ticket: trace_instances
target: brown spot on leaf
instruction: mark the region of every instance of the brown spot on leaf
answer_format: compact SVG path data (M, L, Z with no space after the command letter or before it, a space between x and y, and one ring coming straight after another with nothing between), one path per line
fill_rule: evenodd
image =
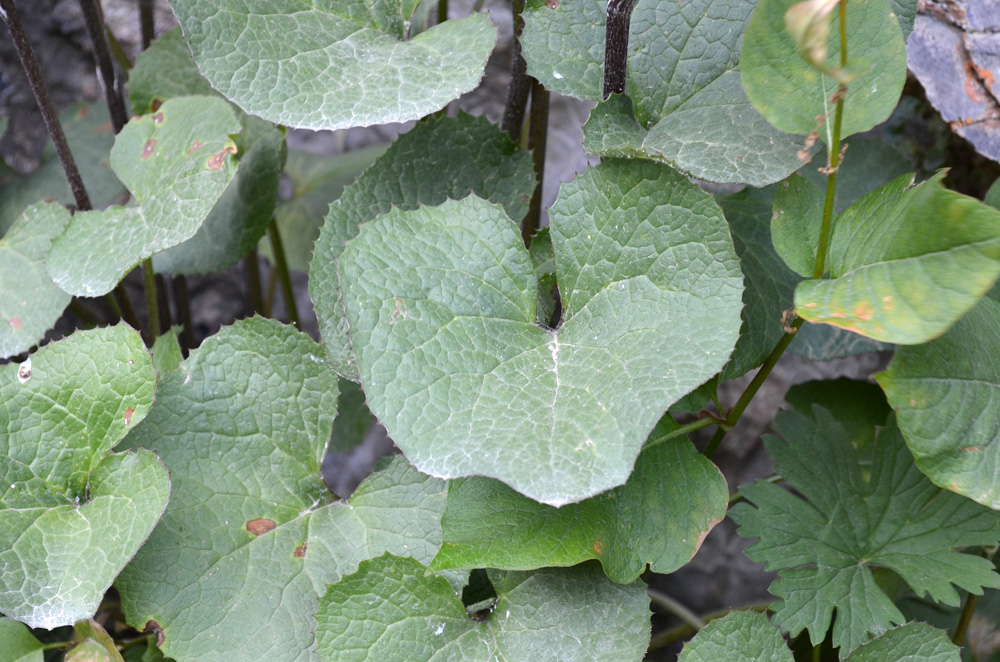
M856 307L853 312L856 318L862 321L868 321L872 319L873 313L871 306L865 303Z
M151 103L151 110L154 112L160 108L164 102L164 100L156 98Z
M210 158L208 162L208 169L220 170L224 162L225 158L228 154L235 154L237 150L235 146L231 145L226 147L221 151Z
M191 146L187 152L188 157L197 150L204 146L204 145L200 140L196 139Z
M141 159L147 159L152 156L155 149L156 143L156 139L150 138L146 143L143 149Z
M128 407L125 412L124 417L124 423L127 427L130 423L133 415L136 410L132 407Z
M246 530L257 537L272 530L276 527L276 523L273 520L265 518L259 518L246 522Z
M601 555L605 549L604 544L601 540L596 540L592 545L592 550L596 555Z
M305 557L307 549L306 545L303 543L295 548L294 555L297 558L301 558Z
M156 643L157 647L162 647L165 640L165 634L157 621L150 619L146 624L142 632L150 633L154 633L156 637Z
M85 106L81 106L78 110L77 115L78 118L84 118L90 115L90 111L89 107Z
M163 113L159 112L152 115L152 121L156 124L162 124L165 120Z
M967 446L969 447L964 447L960 449L964 452L978 452L982 450L982 448L981 447L973 446Z
M14 331L22 329L22 320L18 317L13 317L9 319L8 324Z
M546 0L545 6L550 9L558 9L561 4L559 0Z
M113 126L110 121L96 127L95 131L98 133L111 133L113 130Z

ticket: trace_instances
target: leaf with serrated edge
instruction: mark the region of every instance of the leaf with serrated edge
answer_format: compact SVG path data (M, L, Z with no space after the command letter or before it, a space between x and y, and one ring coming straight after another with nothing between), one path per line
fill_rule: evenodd
M99 296L111 291L123 276L141 260L182 242L194 235L235 174L235 145L229 135L239 133L241 127L228 103L215 97L181 97L166 102L153 114L133 118L118 135L111 153L111 165L134 196L136 205L76 213L62 234L53 241L47 267L53 279L64 291L77 296Z
M878 340L902 344L924 343L944 333L954 322L974 306L1000 276L1000 213L979 201L943 188L944 171L919 185L911 188L912 175L903 176L858 200L835 221L827 262L832 279L802 281L795 292L796 313L807 321L832 324Z
M871 567L891 568L918 594L949 605L959 605L960 598L953 585L981 594L983 587L1000 587L1000 579L989 560L954 551L964 546L997 544L1000 515L960 496L940 491L916 468L892 416L877 436L871 465L863 464L846 431L826 410L814 404L811 417L798 412L780 412L774 428L782 437L767 436L764 444L777 465L776 469L805 499L763 480L739 488L750 504L738 504L729 511L742 536L760 538L746 550L750 558L780 572L770 591L780 599L773 605L775 622L794 636L807 628L812 642L823 641L835 609L832 643L846 653L905 619L875 581Z
M403 21L410 19L398 2L359 3L355 0L328 0L320 6L313 4L290 4L284 0L258 0L251 5L233 0L174 0L171 5L203 75L212 83L213 87L247 112L280 124L300 128L337 129L418 119L440 109L479 83L498 34L486 13L441 23L408 41Z
M923 623L911 622L896 628L891 629L859 647L843 660L846 662L886 662L892 660L919 660L919 662L961 662L961 649L949 640L947 633Z
M530 572L488 571L497 595L496 605L478 621L471 618L449 582L441 576L425 576L426 569L414 560L386 556L363 563L354 574L329 587L321 602L317 640L323 662L361 662L369 660L404 660L411 662L484 662L495 660L572 660L576 662L637 662L643 658L649 637L649 614L645 583L622 585L610 582L595 564Z
M738 66L739 43L753 4L738 0L690 0L686 2L638 3L632 14L625 90L632 101L613 98L595 108L586 131L586 150L600 156L625 156L631 154L671 165L699 179L716 182L740 182L760 186L780 180L801 166L796 152L803 147L801 138L775 130L753 109L742 88ZM548 89L583 99L601 100L606 3L595 0L567 0L553 5L533 0L525 11L525 29L521 41L529 73L544 83ZM612 124L617 135L605 141L601 126Z
M129 438L129 443L154 446L171 472L175 493L160 525L117 581L128 623L139 629L160 629L164 653L177 660L266 659L273 662L316 660L313 632L318 601L327 584L354 570L359 562L387 551L429 562L440 545L440 517L446 496L444 483L419 474L399 457L368 478L348 502L337 502L321 481L320 464L330 433L337 400L336 377L322 359L322 348L302 333L271 320L253 318L226 328L207 339L179 368L162 376L156 406L147 420Z
M918 466L934 483L995 509L1000 509L1000 403L1000 304L988 298L983 300L943 336L926 344L899 348L887 370L876 376L897 416L900 428Z
M432 475L452 478L478 474L497 478L528 497L556 506L584 499L626 482L645 437L668 406L715 374L727 360L738 335L742 280L726 222L713 199L673 170L650 162L609 160L564 186L549 213L564 319L556 331L536 325L537 281L516 225L498 207L474 197L406 212L394 210L361 227L359 236L347 243L338 265L344 294L351 338L370 407L416 467Z
M55 285L46 270L46 260L53 238L61 232L70 218L69 212L57 203L40 203L28 208L0 241L0 358L5 358L27 350L37 343L54 324L72 298Z
M748 25L740 59L743 83L752 104L768 121L780 130L805 135L819 128L820 137L829 142L828 134L833 128L834 105L829 101L839 86L834 79L821 73L804 59L793 38L785 28L785 12L798 0L760 0ZM849 83L839 135L845 137L868 130L887 119L898 102L906 75L906 50L900 26L888 0L845 0L849 57L851 61L863 61L867 66L864 73ZM840 40L839 21L832 15L828 44L827 66L840 66ZM817 116L829 118L818 126Z
M644 451L637 460L636 469L624 486L590 499L558 509L532 501L495 480L476 477L453 481L449 487L448 504L442 519L443 546L431 565L432 569L482 567L516 570L526 570L549 566L570 566L593 558L600 561L611 580L621 583L635 582L648 566L655 572L670 573L690 561L707 534L724 517L729 491L719 470L684 439L672 439Z
M155 379L150 358L136 331L120 326L83 331L37 350L28 364L0 366L0 568L0 611L33 627L53 628L91 617L117 574L149 535L166 506L170 491L167 472L154 454L148 451L108 454L121 438L146 416L152 404Z
M750 611L735 611L722 618L714 620L699 631L692 640L686 643L677 662L783 662L793 662L794 658L779 630L770 623L766 615Z
M530 155L510 140L508 136L483 118L474 118L461 112L457 118L436 118L419 123L413 130L403 135L332 204L317 241L310 269L309 287L329 360L340 376L357 381L358 376L348 338L335 260L343 251L344 243L357 235L359 226L392 209L409 210L422 205L438 205L449 199L463 198L471 193L502 205L511 218L520 219L526 214L535 179Z

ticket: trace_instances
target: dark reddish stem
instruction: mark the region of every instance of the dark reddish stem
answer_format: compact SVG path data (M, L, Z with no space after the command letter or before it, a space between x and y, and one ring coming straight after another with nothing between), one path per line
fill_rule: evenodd
M121 82L116 73L110 50L104 30L104 25L100 9L95 0L80 0L80 6L84 17L87 30L91 40L106 101L114 128L116 134L121 131L128 119L127 112L125 108Z
M541 215L547 140L547 134L549 111L549 93L539 81L533 81L531 96L531 106L529 147L532 151L536 181L536 186L529 205L529 211L522 224L522 236L525 246L529 246L534 235L539 229Z

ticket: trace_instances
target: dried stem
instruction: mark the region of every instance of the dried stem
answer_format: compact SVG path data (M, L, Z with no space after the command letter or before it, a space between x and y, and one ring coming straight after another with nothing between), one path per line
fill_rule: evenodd
M514 34L512 68L511 80L503 118L501 124L502 129L507 132L513 142L519 143L532 80L526 73L526 62L522 54L520 39L524 26L523 12L525 5L525 0L513 0L512 9L514 20Z
M286 258L284 251L279 229L273 217L268 225L267 232L276 264L275 265L282 287L287 312L290 322L297 328L301 328L295 299Z
M252 314L262 314L264 310L263 292L261 286L261 281L258 256L256 248L253 248L245 259L246 263L248 287L248 303Z
M155 36L155 19L153 9L153 0L139 0L139 10L141 37L142 49L144 50L148 48Z
M173 287L179 322L182 324L182 331L179 339L181 348L185 355L196 346L193 331L193 327L190 309L190 301L185 275L179 275L173 278Z
M93 48L99 74L113 126L116 134L124 127L128 119L127 112L125 108L121 82L116 72L106 37L100 8L97 4L97 0L79 0L85 23Z

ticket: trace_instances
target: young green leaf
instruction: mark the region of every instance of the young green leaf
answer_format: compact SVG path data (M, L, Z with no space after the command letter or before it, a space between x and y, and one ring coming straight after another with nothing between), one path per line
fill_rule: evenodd
M92 164L79 170L92 203L98 208L110 203L124 192L124 187L111 169L108 159L115 138L106 106L102 103L77 103L60 114L60 120L69 146L77 162ZM5 233L28 206L42 200L53 200L66 205L73 205L74 199L52 143L48 142L43 152L41 166L32 175L24 176L9 169L0 158L0 234ZM0 125L6 120L0 118Z
M819 128L820 138L829 141L827 134L832 130L834 105L830 100L839 87L836 80L820 71L804 59L791 34L785 30L785 13L798 0L760 0L747 27L740 60L743 84L754 108L779 130L805 135ZM906 73L906 50L899 24L888 0L846 0L846 27L849 62L862 62L866 65L863 73L849 83L845 101L841 138L865 131L888 119L900 96ZM834 14L829 36L827 67L832 70L840 67L840 37L839 22Z
M555 331L536 324L537 281L516 226L501 209L475 197L408 212L394 210L361 227L359 236L347 243L338 265L350 333L368 403L410 460L421 470L442 477L483 475L501 480L528 497L556 506L581 500L626 482L642 443L666 407L717 373L729 357L738 334L742 278L724 217L711 198L675 171L649 162L605 161L564 187L550 214L563 312L563 323Z
M808 321L830 324L882 341L904 344L921 344L942 334L989 290L1000 275L1000 213L974 199L943 188L943 172L912 188L912 175L901 177L858 200L835 221L827 263L833 279L802 281L795 293L796 313Z
M300 128L337 129L418 119L441 108L478 84L498 35L487 14L475 14L463 19L446 21L409 40L405 25L415 8L415 2L401 7L399 0L360 3L355 0L329 0L321 5L298 5L279 0L259 0L251 4L230 0L174 0L172 6L200 70L216 89L247 112L276 123Z
M195 234L235 174L235 145L229 135L238 133L241 128L228 103L214 97L182 97L165 102L154 114L133 118L118 136L111 154L112 167L134 196L136 205L76 213L61 236L54 240L47 265L54 281L65 291L78 296L98 296L111 291L124 275L141 260L186 240Z
M692 640L686 643L679 657L678 662L777 662L793 662L794 659L779 630L770 623L766 615L754 612L735 611L722 618L714 620L698 632Z
M743 536L760 538L746 550L749 557L780 573L770 590L781 599L774 606L775 622L794 636L807 627L811 641L820 642L825 638L834 610L833 644L845 654L904 620L902 614L876 583L871 569L885 567L897 573L916 593L953 606L960 602L954 585L975 593L1000 585L1000 579L987 559L955 551L963 546L996 544L1000 535L1000 514L933 486L915 466L892 416L877 436L870 466L863 463L844 427L817 404L810 417L798 412L780 412L774 428L782 437L768 436L764 442L780 473L804 498L800 499L778 486L762 481L739 489L756 508L742 502L729 511Z
M996 509L1000 508L1000 441L1000 304L987 297L941 337L926 344L899 348L887 370L876 377L897 414L900 428L919 468L936 484Z
M442 518L443 546L431 565L432 569L482 567L525 571L548 566L571 566L594 558L601 562L608 577L619 583L633 583L649 565L653 572L670 573L690 561L709 531L724 517L729 491L719 470L684 439L674 439L641 452L628 483L605 494L557 509L532 501L497 481L477 477L453 481L449 487L448 504Z
M320 478L320 462L330 434L337 397L336 378L322 359L322 348L300 332L273 321L256 318L234 324L206 340L178 369L163 375L152 415L128 439L130 445L155 447L170 470L175 493L160 525L116 582L129 624L162 635L164 653L177 659L222 660L240 659L315 660L314 633L317 602L326 585L353 571L361 561L387 551L429 562L439 547L445 484L418 474L399 457L369 478L348 502L335 502Z
M796 154L803 147L799 138L775 130L753 109L741 86L738 66L739 43L753 4L737 0L693 0L682 3L638 3L632 13L626 92L631 99L612 98L596 107L585 131L586 151L605 157L634 155L672 165L699 179L718 182L743 182L759 187L782 179L803 165ZM590 0L568 0L554 5L537 0L528 3L522 42L529 73L543 82L549 89L583 99L602 100L601 80L606 3ZM609 128L618 135L608 140L602 135Z
M31 626L49 629L91 617L117 574L149 535L166 507L170 489L166 470L153 453L145 451L109 454L122 437L146 416L152 405L155 377L149 355L136 332L121 325L76 334L38 350L27 363L0 366L0 568L0 611Z
M344 243L357 235L360 225L391 209L410 210L422 205L438 205L449 199L460 199L472 193L503 206L509 217L520 220L526 214L535 178L530 154L518 148L507 135L483 118L475 118L461 113L455 118L439 118L421 122L411 131L403 135L332 204L317 242L310 270L310 290L329 360L341 377L357 380L358 375L350 347L336 267L336 259L344 249Z
M39 203L27 209L4 236L0 240L0 310L0 358L6 358L28 350L39 341L54 324L72 298L56 285L48 274L45 263L54 237L61 233L70 218L69 212L57 203Z
M572 660L576 662L637 662L643 658L649 637L649 614L645 583L621 585L608 581L595 564L530 572L488 572L497 595L496 604L471 617L447 579L430 574L417 561L386 556L362 563L356 573L329 587L321 602L317 638L320 657L325 662L362 662L366 660L405 660L409 662L445 662L505 660Z
M774 249L788 267L802 277L812 278L816 261L816 246L818 245L823 214L825 196L822 190L800 174L795 173L778 185L774 200L770 226Z

